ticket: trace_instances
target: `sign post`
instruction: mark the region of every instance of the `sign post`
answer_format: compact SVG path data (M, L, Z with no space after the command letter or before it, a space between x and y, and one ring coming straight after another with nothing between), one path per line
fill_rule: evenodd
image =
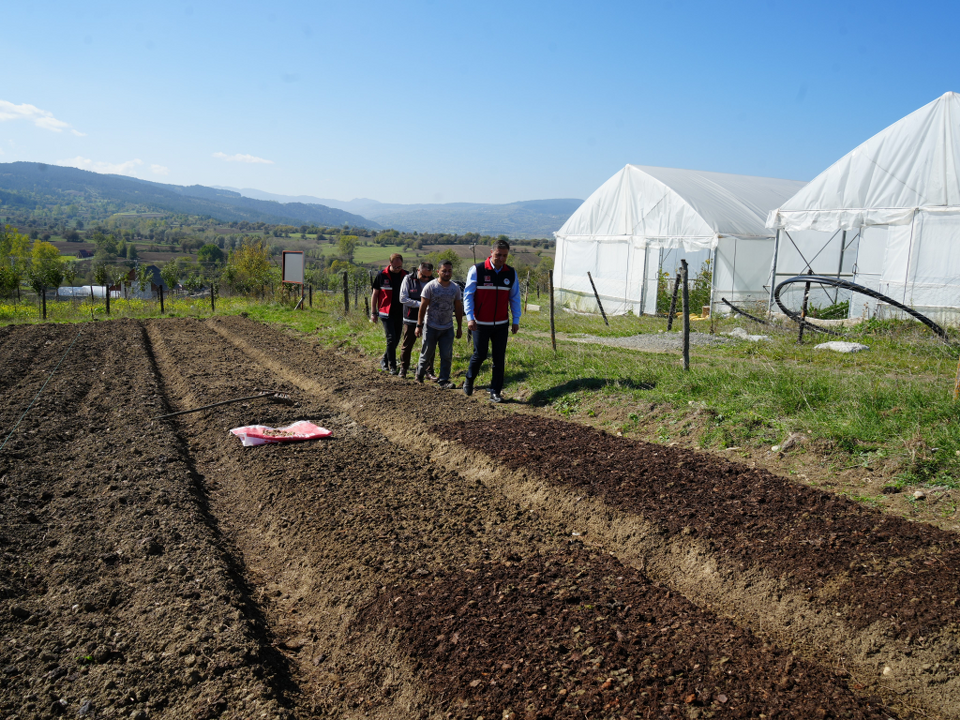
M299 285L299 299L294 309L299 309L304 310L304 251L282 251L281 255L282 283L287 284Z

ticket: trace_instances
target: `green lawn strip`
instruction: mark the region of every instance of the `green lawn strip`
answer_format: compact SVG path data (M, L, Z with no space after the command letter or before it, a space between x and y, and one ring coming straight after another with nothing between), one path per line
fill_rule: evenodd
M358 244L355 249L352 261L357 264L381 264L386 266L392 253L398 252L405 256L405 261L408 256L413 257L414 251L405 251L403 245L386 245L388 246ZM337 244L328 245L323 244L317 246L329 260L341 256ZM412 267L411 263L405 262L407 268Z
M898 485L926 484L953 487L960 485L960 431L952 395L957 349L943 345L915 325L870 328L870 351L849 355L813 350L814 340L798 346L792 333L771 332L771 341L691 348L691 372L683 372L679 353L647 353L623 348L560 340L555 354L548 335L531 335L530 330L544 331L543 316L526 315L521 333L511 337L507 356L506 393L520 402L551 409L570 418L597 416L616 430L639 429L654 411L658 440L670 443L693 435L700 445L707 448L754 447L779 444L792 432L799 432L835 452L837 467L866 467L887 457L899 460ZM345 315L340 294L314 293L314 307L295 311L291 302L269 302L239 297L217 298L217 315L243 313L261 322L288 327L332 347L353 347L376 359L383 351L383 330L354 309ZM104 300L47 303L49 321L72 322L106 318ZM209 297L166 299L165 316L210 317ZM612 317L610 333L628 335L665 329L665 319ZM159 305L153 301L113 299L110 317L159 317ZM37 304L0 302L0 322L40 322ZM607 330L601 318L568 315L558 325L567 331L596 336ZM465 337L455 344L453 374L456 379L464 373L472 349ZM489 360L477 385L489 381ZM736 321L722 320L719 328L735 327Z

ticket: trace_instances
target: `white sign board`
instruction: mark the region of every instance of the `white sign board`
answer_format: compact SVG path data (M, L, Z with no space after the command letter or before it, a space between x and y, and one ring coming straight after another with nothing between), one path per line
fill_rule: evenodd
M304 251L282 251L282 283L289 283L304 284Z

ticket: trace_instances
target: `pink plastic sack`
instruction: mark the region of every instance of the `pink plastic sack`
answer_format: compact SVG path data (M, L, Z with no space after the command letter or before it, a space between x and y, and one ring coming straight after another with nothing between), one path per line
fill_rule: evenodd
M275 428L259 425L240 427L229 431L240 438L244 446L255 446L268 443L277 443L310 440L329 437L332 432L307 421L299 421L291 425L281 428Z

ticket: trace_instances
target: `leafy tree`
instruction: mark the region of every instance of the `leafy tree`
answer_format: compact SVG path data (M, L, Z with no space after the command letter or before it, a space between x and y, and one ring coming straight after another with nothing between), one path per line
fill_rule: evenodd
M44 319L46 318L46 311L45 292L48 287L58 288L63 281L64 275L64 262L57 248L50 243L36 239L31 254L31 263L27 271L27 280L41 299Z
M224 279L239 292L246 293L269 283L272 279L272 268L269 251L262 241L254 243L246 243L231 253Z
M136 269L136 281L139 292L143 294L148 286L150 286L152 279L152 274L149 270L147 265L140 263Z
M0 291L5 296L10 296L18 287L22 278L20 275L15 273L11 268L4 266L0 266Z
M93 279L94 277L94 283L107 288L110 283L110 271L108 266L104 264L96 264L94 268Z
M174 260L170 260L161 267L160 270L161 277L166 285L171 289L175 289L180 279L181 271L178 263Z
M79 276L79 272L74 262L65 261L63 264L63 283L69 286L74 286Z
M222 262L224 258L224 254L222 250L214 244L205 244L198 250L198 260L202 263Z
M117 286L117 287L122 289L125 285L129 284L128 278L129 270L123 267L115 267L110 269L111 279L111 285Z
M199 273L193 273L185 278L183 282L184 289L190 292L197 292L204 286L204 282Z
M28 236L9 226L0 226L0 286L5 294L10 294L19 287L29 264L30 254L30 245Z
M341 235L338 242L338 251L341 257L350 262L352 262L358 242L357 236L353 235Z

